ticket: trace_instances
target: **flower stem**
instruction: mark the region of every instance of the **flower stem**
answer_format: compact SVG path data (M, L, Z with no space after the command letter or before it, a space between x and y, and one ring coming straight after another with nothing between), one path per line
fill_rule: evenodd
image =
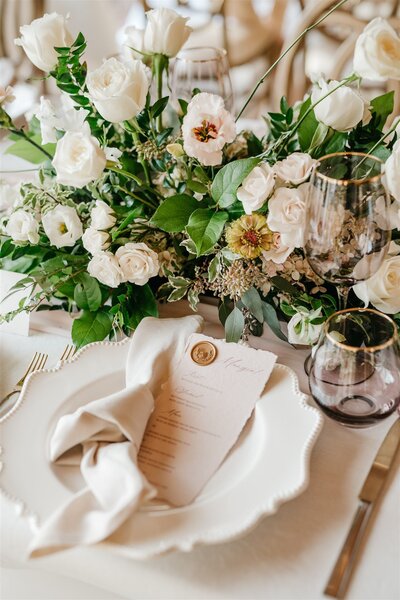
M341 0L336 4L326 13L310 26L305 29L285 50L274 62L267 70L255 86L236 117L236 121L240 118L246 108L253 98L257 91L259 87L263 84L265 80L273 70L279 63L290 51L298 42L306 36L306 34L316 27L335 11L349 0Z
M27 141L37 149L41 151L48 159L52 160L53 158L51 154L44 149L41 145L36 142L31 138L21 129L13 129L9 129L10 132L23 138Z
M139 185L141 185L142 181L138 177L127 171L123 169L117 168L119 167L113 166L115 164L108 161L106 166L109 170L121 175L125 176L125 177L134 181Z

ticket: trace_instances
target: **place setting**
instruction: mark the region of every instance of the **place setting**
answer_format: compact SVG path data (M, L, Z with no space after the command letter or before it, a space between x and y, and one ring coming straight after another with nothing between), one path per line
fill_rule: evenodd
M145 12L141 28L127 20L119 52L93 64L84 31L74 30L75 18L49 12L21 26L16 43L42 79L43 94L23 121L11 110L16 94L11 83L0 89L0 110L2 165L0 172L0 324L2 375L0 406L0 490L2 526L1 555L14 566L64 574L127 598L145 597L149 575L169 563L172 569L169 591L151 591L153 598L181 597L184 589L177 577L177 564L194 566L197 556L214 586L205 597L359 597L372 582L361 581L361 574L383 548L375 542L381 518L390 532L400 449L400 119L396 115L400 74L400 42L398 21L377 16L362 24L340 76L314 76L302 98L292 99L289 91L255 120L247 117L266 85L279 89L286 69L306 38L352 13L352 4L342 0L317 10L303 9L297 32L274 54L264 72L239 102L231 69L240 67L230 49L197 43L205 22L197 30L191 14L161 6ZM247 540L254 540L258 566L247 592L222 587L213 580L216 566L203 548L213 547L239 564ZM286 543L297 532L304 541L298 560L303 570L320 543L322 563L315 578L287 572ZM310 518L319 511L315 485L332 508L332 518L317 529ZM120 582L93 573L114 563ZM258 532L274 530L274 518L283 532L265 541ZM384 595L399 592L395 576L387 579ZM273 563L260 550L267 542L277 549ZM202 595L197 579L187 589L188 599ZM138 579L136 592L124 587L125 577ZM279 584L272 583L270 570L276 559ZM391 560L395 562L400 549L391 538ZM308 525L314 533L306 544Z

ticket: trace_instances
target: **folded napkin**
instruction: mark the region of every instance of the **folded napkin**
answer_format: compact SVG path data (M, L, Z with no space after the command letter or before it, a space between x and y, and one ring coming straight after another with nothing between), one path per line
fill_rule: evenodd
M177 319L161 319L147 318L142 321L131 339L126 365L126 387L121 391L89 403L72 414L64 415L58 422L50 443L50 460L58 464L79 465L86 486L52 514L38 530L29 548L29 557L38 557L76 545L88 545L104 540L126 521L145 500L155 496L157 491L146 479L137 466L137 456L148 419L154 407L154 401L185 348L188 337L202 329L202 318L198 316L190 316Z

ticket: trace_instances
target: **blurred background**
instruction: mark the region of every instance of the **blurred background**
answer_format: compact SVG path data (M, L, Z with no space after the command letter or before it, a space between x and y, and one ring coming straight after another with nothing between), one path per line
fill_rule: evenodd
M162 6L173 8L189 18L189 24L195 30L187 43L183 55L172 64L170 84L184 97L186 88L201 87L223 95L232 109L237 111L258 79L291 41L335 4L335 0L0 0L0 86L13 85L18 99L9 107L13 117L20 116L33 110L41 94L54 92L50 85L32 66L21 49L13 44L19 33L19 27L46 12L69 14L69 28L73 35L83 32L88 42L86 58L90 68L99 65L104 57L130 53L125 31L127 27L144 28L146 10ZM342 8L334 13L317 29L312 31L293 49L260 89L256 98L247 111L246 117L256 117L272 109L276 109L280 96L285 95L291 103L302 98L312 81L322 75L337 79L350 72L355 41L360 32L371 19L377 16L384 16L400 32L400 0L349 0ZM397 113L400 113L399 82L391 81L382 85L370 83L364 92L367 97L387 88L396 90ZM215 55L204 47L217 47L226 50Z

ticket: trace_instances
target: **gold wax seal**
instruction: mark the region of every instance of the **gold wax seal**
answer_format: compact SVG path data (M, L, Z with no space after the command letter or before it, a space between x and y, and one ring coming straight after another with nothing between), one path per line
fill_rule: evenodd
M217 354L217 350L215 346L211 343L207 341L202 341L194 345L191 351L191 357L194 362L202 366L208 365L212 363L215 359Z

